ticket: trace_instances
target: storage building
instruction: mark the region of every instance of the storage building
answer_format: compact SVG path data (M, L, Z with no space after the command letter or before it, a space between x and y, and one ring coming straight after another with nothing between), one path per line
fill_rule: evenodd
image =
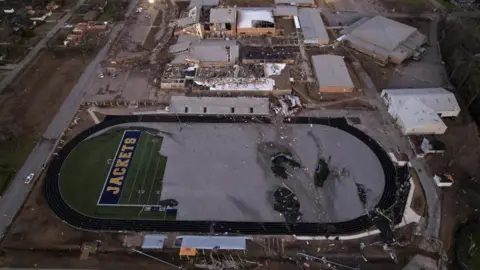
M312 57L313 66L318 83L320 93L333 93L348 92L352 92L354 88L354 85L349 74L346 64L341 56L333 55L317 55Z
M379 62L386 63L390 61L397 64L401 63L406 59L411 57L420 58L427 50L422 47L427 41L427 37L419 32L416 28L409 26L378 15L372 18L363 18L352 25L344 29L342 33L344 36L342 40L346 45L356 50L373 57Z
M320 13L317 9L309 8L302 8L298 10L298 17L302 33L303 33L304 43L317 44L328 44L330 41L328 34L323 21L320 15Z

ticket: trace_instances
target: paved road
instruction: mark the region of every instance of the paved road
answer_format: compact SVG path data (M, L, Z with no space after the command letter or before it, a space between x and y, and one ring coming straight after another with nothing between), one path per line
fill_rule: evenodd
M91 77L96 75L97 68L102 60L106 58L111 47L120 32L124 27L126 23L122 22L114 26L110 33L108 42L100 51L92 61L86 68L75 86L60 108L58 112L41 139L37 143L33 150L3 196L0 200L0 229L3 233L10 224L12 219L20 209L29 191L30 185L24 184L24 179L29 173L33 172L37 175L41 172L43 164L47 162L54 149L57 140L68 126L78 109L89 84ZM132 0L127 11L127 17L128 17L139 0Z
M54 36L59 29L63 27L66 22L86 0L79 0L77 4L60 19L57 23L47 34L41 41L36 44L15 68L11 70L11 71L0 83L0 92L2 92L7 86L13 82L13 81L19 74L24 68L27 65L37 56L38 52L46 46L48 41Z

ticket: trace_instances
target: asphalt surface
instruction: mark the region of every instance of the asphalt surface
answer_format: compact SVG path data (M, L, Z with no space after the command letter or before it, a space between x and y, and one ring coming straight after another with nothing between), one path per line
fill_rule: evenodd
M96 75L97 68L102 60L106 58L111 47L117 37L126 24L122 22L115 25L110 32L108 41L86 68L75 86L68 97L67 97L49 126L43 136L37 143L20 170L0 200L0 229L3 233L11 223L13 218L21 208L28 194L32 184L28 185L24 183L25 177L30 173L35 173L35 179L42 172L44 164L46 164L50 156L54 151L58 140L63 132L68 126L78 109L89 84L91 77ZM128 8L126 18L130 15L138 0L132 0ZM57 25L57 30L63 24L60 21ZM80 0L76 7L85 0ZM55 32L49 32L52 36ZM45 39L43 45L48 41ZM38 50L42 49L39 46Z
M37 56L38 52L44 48L47 44L50 39L56 34L58 30L62 28L64 25L71 17L81 5L83 5L86 0L79 0L75 6L67 12L47 34L44 38L36 44L15 68L11 70L9 74L0 82L0 93L9 85L10 85L25 67L27 65Z

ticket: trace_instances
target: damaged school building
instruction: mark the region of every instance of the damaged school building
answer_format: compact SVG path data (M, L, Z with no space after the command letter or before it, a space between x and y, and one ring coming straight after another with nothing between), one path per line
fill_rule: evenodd
M281 61L288 57L294 57L293 53L283 56L276 54L270 57L278 56L276 62L257 64L256 60L260 61L259 53L255 47L252 55L258 58L247 59L249 60L243 64L240 56L240 46L236 41L228 40L200 40L196 41L188 41L172 45L169 50L172 60L166 67L161 80L160 87L163 89L172 89L183 90L190 89L194 92L200 93L231 92L256 92L260 94L268 94L281 95L290 93L291 87L288 83L278 84L276 82L278 77L283 76L289 76L286 69L287 64ZM248 47L247 51L243 51L243 54L248 55ZM291 62L294 60L287 60L285 62Z
M419 59L426 53L426 49L422 46L427 42L427 37L421 33L415 28L378 15L372 18L366 17L347 27L342 32L343 36L338 39L341 43L360 52L374 57L376 61L382 64L386 64L392 62L396 64L400 64L407 59L411 58L415 59Z
M174 34L178 36L183 34L195 36L201 39L216 38L259 37L270 36L280 36L287 35L284 28L277 20L284 19L289 19L295 30L295 34L307 44L317 44L324 45L330 42L329 36L319 11L314 8L305 8L303 7L314 6L310 1L296 3L303 8L299 8L293 5L288 6L280 4L275 7L227 7L217 8L214 1L205 3L206 2L192 1L187 11L183 13L175 23L175 29Z
M297 40L307 45L324 45L330 43L330 39L320 14L313 1L303 0L288 4L279 0L276 7L218 7L218 0L197 0L191 1L186 11L176 20L174 34L177 38L176 43L169 47L170 63L166 66L162 75L156 82L160 81L160 89L190 90L194 93L210 94L229 93L269 95L283 95L291 93L294 79L290 71L299 69L293 66L300 63L302 55L298 46L267 44L250 44L244 41L251 37L265 37L269 36L276 39ZM352 91L354 86L342 84L338 86L339 92Z

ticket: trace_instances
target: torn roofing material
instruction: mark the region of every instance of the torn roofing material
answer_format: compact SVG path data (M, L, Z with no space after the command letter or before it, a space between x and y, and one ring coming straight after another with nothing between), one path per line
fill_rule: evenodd
M188 59L199 62L223 62L233 64L237 61L239 54L239 46L236 41L220 40L201 40L196 42L184 42L170 46L169 51L170 53L175 55L171 63L174 64L182 64L186 63ZM188 45L188 51L186 49Z
M354 86L345 63L343 57L335 55L316 55L312 57L312 61L316 76L320 87L338 87L353 88Z
M183 27L187 26L200 22L201 13L202 11L202 7L200 6L193 6L189 11L176 21L176 25L179 27Z
M298 11L298 15L305 42L309 43L328 44L330 40L326 29L323 21L318 10L313 8L300 8Z

